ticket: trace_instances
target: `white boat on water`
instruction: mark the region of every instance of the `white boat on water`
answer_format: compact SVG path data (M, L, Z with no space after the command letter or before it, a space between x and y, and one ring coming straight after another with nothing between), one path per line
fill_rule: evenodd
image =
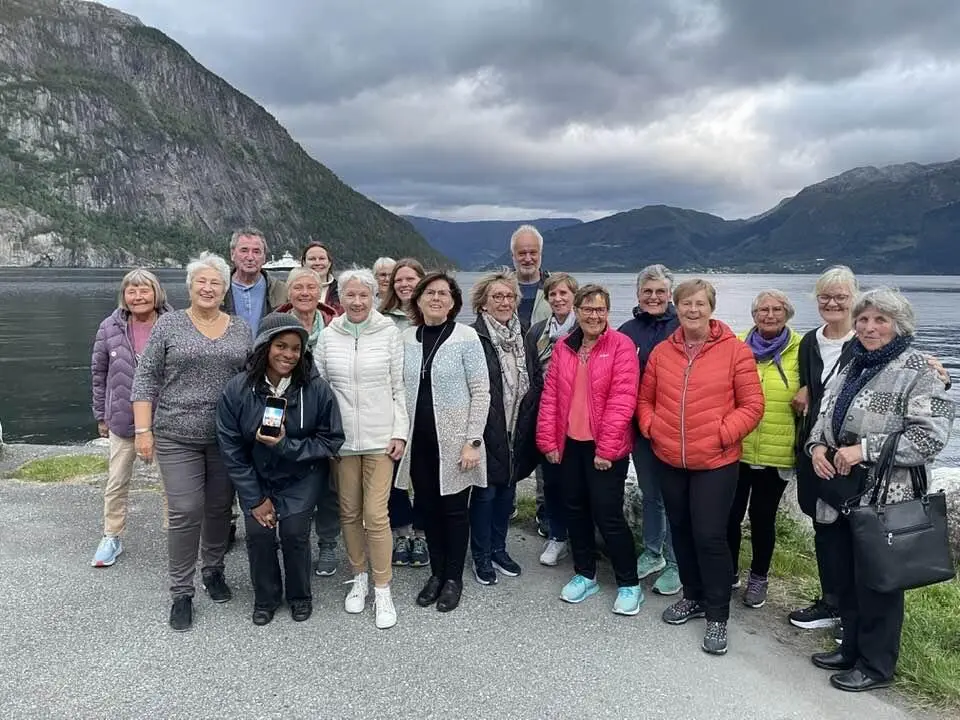
M272 257L270 261L263 264L263 269L268 270L290 270L300 266L302 264L288 251L282 255L280 259L276 259Z

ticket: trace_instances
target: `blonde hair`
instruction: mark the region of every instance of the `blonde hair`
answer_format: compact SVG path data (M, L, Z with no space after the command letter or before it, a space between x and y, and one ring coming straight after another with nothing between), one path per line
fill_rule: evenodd
M486 303L490 287L495 284L501 283L510 287L518 301L520 296L520 288L514 272L504 269L492 272L484 275L476 281L471 290L471 306L476 314L480 314Z
M713 285L709 281L699 278L694 278L680 283L673 291L673 302L675 306L679 306L680 301L701 291L705 292L709 304L712 310L716 310L716 291Z
M795 314L795 308L787 295L781 291L776 289L767 289L759 292L753 301L751 307L751 315L755 315L760 304L763 298L770 297L774 299L778 302L783 305L786 315L786 321L791 320Z

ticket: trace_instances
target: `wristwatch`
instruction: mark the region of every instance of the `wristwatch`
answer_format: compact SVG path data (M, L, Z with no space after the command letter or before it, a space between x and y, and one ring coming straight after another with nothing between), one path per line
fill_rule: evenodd
M483 442L479 439L474 439L470 441L470 445L475 448L479 448Z

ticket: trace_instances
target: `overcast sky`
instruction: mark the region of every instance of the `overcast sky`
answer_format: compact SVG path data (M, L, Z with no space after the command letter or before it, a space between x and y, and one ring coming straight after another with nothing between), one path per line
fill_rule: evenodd
M960 156L960 0L199 0L108 0L113 5L170 34L201 63L265 106L308 151L352 186L394 211L452 219L517 218L523 216L576 216L589 219L655 202L688 207L732 218L758 214L804 186L856 166L949 160Z

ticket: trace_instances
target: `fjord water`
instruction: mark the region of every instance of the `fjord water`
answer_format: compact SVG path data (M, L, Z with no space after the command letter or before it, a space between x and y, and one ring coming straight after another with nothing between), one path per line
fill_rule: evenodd
M90 408L90 352L98 323L116 307L118 285L125 271L113 269L44 269L0 268L0 414L6 442L73 443L93 439L97 432ZM862 276L864 286L889 285L899 287L913 303L919 322L918 345L937 355L959 383L950 393L960 402L960 276ZM750 326L750 303L759 289L778 288L789 294L798 311L791 325L801 332L817 325L816 304L812 294L815 277L804 275L717 275L708 276L718 289L717 316L738 331ZM612 293L612 324L617 326L628 318L635 302L634 275L624 274L582 274L577 276L580 281L605 283ZM186 290L183 270L159 270L159 276L175 308L186 307ZM960 427L939 460L942 464L960 465ZM478 273L459 273L466 296Z

